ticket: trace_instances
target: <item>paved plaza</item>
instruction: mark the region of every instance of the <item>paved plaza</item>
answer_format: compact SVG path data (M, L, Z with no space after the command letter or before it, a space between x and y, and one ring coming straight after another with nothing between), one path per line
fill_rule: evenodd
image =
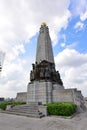
M55 116L49 117L45 117L40 119L38 118L32 118L21 116L13 115L2 113L0 113L0 130L87 130L87 110L86 112L78 114L74 117L71 119L66 119L59 117L53 117Z

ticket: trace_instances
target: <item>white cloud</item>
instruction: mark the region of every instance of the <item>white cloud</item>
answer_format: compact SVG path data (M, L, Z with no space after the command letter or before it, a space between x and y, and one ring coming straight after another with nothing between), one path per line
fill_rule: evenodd
M84 23L83 23L79 21L79 22L76 23L74 27L76 29L78 30L76 31L80 31L84 29Z
M52 41L54 42L54 46L58 40L58 38L57 33L60 32L60 31L63 27L65 30L67 26L69 21L68 21L71 16L70 12L68 11L70 10L66 10L64 13L64 15L59 17L60 16L57 16L53 18L53 23L52 21L50 25L49 23L50 27L49 25L51 32L50 30L50 34ZM64 9L63 8L63 10L64 10ZM60 15L60 14L59 13L59 15ZM53 28L53 26L54 26L54 27ZM56 34L56 35L55 36L55 34Z
M71 16L70 12L68 9L70 2L69 0L62 0L60 1L56 0L55 1L45 0L44 1L40 0L0 0L0 50L1 50L6 53L5 60L1 76L0 81L0 96L10 97L14 96L15 98L15 94L18 90L20 91L25 90L25 92L27 88L27 84L29 81L29 77L28 77L30 72L31 64L34 62L32 57L30 57L27 59L21 58L20 55L22 55L27 52L26 51L25 46L26 46L25 42L29 43L30 39L39 31L40 24L44 21L46 22L50 29L50 32L53 43L55 45L58 40L57 34L61 29L62 28L66 28L68 24L68 21Z
M86 82L87 76L87 52L86 54L80 53L77 51L73 49L66 49L64 50L58 54L55 58L56 66L59 71L61 74L64 84L65 88L79 88L77 89L82 90L83 95L86 96L87 96L86 92L87 90L87 80Z
M54 46L55 45L58 39L57 34L61 29L62 28L66 28L68 23L68 19L70 18L70 11L68 10L69 2L70 4L69 0L64 1L62 0L60 2L56 0L55 2L50 2L50 0L45 0L44 2L40 0L36 0L36 2L33 0L11 0L13 1L7 0L1 0L0 3L0 48L1 50L6 52L6 54L10 56L11 54L14 54L11 56L11 60L16 58L20 52L19 53L20 49L17 49L17 45L18 47L20 43L21 44L24 51L22 52L26 51L24 49L24 42L27 41L39 31L39 29L38 27L40 26L41 22L46 21L50 29L51 38L53 42ZM9 61L10 59L10 57L9 56Z
M72 66L76 67L81 66L81 65L86 63L87 61L87 54L81 54L75 50L73 49L66 49L64 50L55 57L56 62L62 69L62 66ZM57 60L58 58L58 62Z
M86 7L87 3L87 0L78 0L74 1L76 0L71 0L72 13L74 16L78 16L79 14L81 21L85 21L87 18L87 5Z
M69 17L70 17L70 13L68 9L69 4L69 0L64 1L62 0L60 2L56 0L55 2L50 2L50 0L45 0L44 2L40 0L36 0L36 2L33 0L15 0L9 1L11 0L1 0L0 3L0 26L1 34L0 39L1 43L0 44L2 45L2 49L7 50L7 46L14 46L14 41L18 42L24 40L26 40L25 41L29 39L34 35L35 35L38 30L39 25L40 27L41 22L46 21L49 26L51 31L50 31L52 39L54 42L58 40L57 39L56 34L62 29L60 28L64 28L67 26ZM3 45L3 43L5 44L7 45Z
M34 61L35 60L31 57L30 57L26 59L20 57L20 53L22 55L27 52L25 48L26 44L24 43L28 42L28 44L30 40L39 30L40 24L44 21L46 22L50 29L50 33L52 41L54 46L58 40L58 35L57 35L61 30L63 27L65 30L68 25L69 19L71 16L71 14L68 8L70 3L70 0L60 0L62 1L54 0L56 1L44 0L45 1L39 0L0 0L0 50L4 51L6 53L5 60L2 72L0 79L0 96L10 97L14 97L16 96L16 92L21 91L26 91L27 89L27 84L29 81L29 75L31 67L31 65ZM87 85L85 78L87 78L86 71L87 73L87 59L87 54L81 54L73 49L65 49L64 51L58 54L55 58L57 67L61 74L64 75L63 80L64 78L64 83L66 87L76 87L83 89L84 94L84 89ZM75 5L75 9L77 9L78 15L80 15L81 20L85 20L86 18L86 8L84 12L83 8L85 4L83 3L81 6L81 0L78 3L78 10ZM78 87L78 83L80 82L81 83L79 86L82 86Z
M33 62L33 58L32 60L30 59L25 60L23 59L17 59L16 62L10 62L6 60L5 60L1 75L0 80L0 96L11 97L15 97L17 92L22 91L27 91L27 85L29 81L29 74L31 67L31 63Z
M69 44L69 45L64 42L59 45L62 47L68 49L73 49L77 46L78 42L73 42L75 43Z
M78 45L78 42L74 42L74 43L67 45L66 48L73 49Z
M83 12L80 17L82 21L85 21L87 18L87 9L84 14Z
M61 43L61 47L65 47L67 45L65 43Z
M66 36L67 35L63 34L59 37L64 41L59 45L64 48L65 46L66 48Z

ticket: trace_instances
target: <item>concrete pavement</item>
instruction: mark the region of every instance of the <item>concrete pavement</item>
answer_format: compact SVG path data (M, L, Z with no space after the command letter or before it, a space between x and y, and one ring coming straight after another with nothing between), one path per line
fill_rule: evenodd
M87 112L83 112L85 113L81 113L75 116L74 118L70 119L66 119L58 117L53 117L55 116L49 117L45 117L40 119L36 118L32 118L21 116L13 115L2 113L0 113L0 130L80 130L84 129L82 130L87 130Z

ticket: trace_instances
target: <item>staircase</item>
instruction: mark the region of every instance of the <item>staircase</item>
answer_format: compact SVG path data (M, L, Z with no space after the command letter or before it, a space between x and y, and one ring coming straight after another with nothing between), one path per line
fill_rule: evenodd
M3 111L4 113L18 115L30 117L33 117L40 118L44 116L38 109L38 104L36 103L32 103L34 102L30 103L27 105L18 105L14 106L7 110Z

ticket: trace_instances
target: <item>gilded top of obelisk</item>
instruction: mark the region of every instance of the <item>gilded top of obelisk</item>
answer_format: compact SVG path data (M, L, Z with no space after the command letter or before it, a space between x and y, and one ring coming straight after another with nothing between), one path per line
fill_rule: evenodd
M46 24L47 23L43 22L42 21L41 26L46 26Z

